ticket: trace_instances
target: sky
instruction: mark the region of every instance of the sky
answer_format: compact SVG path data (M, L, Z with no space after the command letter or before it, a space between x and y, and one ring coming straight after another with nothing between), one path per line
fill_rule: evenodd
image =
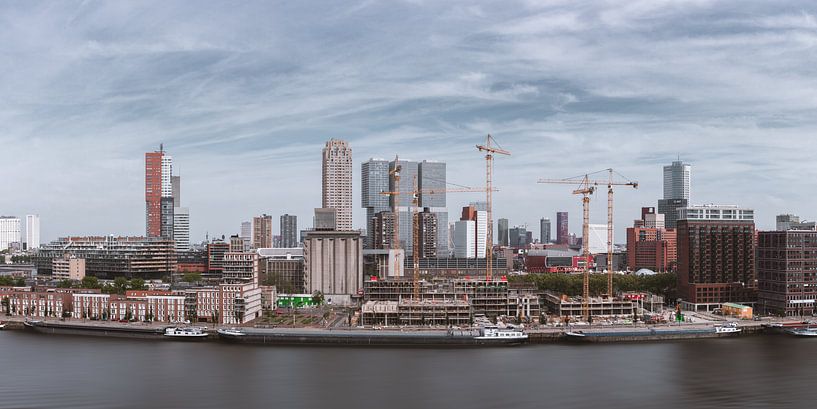
M276 232L280 213L297 214L300 228L311 226L312 209L320 206L321 148L330 137L348 140L354 152L354 225L365 226L360 200L360 163L371 157L447 161L449 182L469 186L484 185L485 161L475 147L489 133L513 155L496 159L494 219L509 218L511 226L527 224L538 235L538 219L568 210L572 232L580 233L581 200L566 186L536 184L537 178L565 178L611 167L641 186L616 192L616 241L620 243L642 206L655 206L662 193L662 166L680 158L692 165L692 202L735 204L756 209L757 228L772 229L776 213L793 213L814 221L813 199L817 169L813 157L817 144L817 4L810 1L505 1L499 2L447 1L146 1L64 1L0 1L0 170L3 176L0 215L40 214L43 242L67 235L103 234L141 235L145 232L144 154L163 143L182 179L182 205L191 208L191 240L239 233L240 222L262 213L273 214ZM462 206L483 196L457 193L447 198L452 221ZM593 223L606 222L606 197L598 195L591 206Z

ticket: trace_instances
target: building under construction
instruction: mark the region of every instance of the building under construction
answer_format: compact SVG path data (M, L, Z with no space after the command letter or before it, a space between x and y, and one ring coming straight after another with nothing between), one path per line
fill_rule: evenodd
M604 297L590 297L588 305L590 316L597 317L633 316L637 311L639 304L637 300L631 299L624 299ZM553 315L561 317L574 317L579 318L583 316L583 305L581 297L572 297L547 291L544 295L544 302L550 313Z
M469 326L472 319L471 307L468 302L457 300L423 300L417 301L408 299L399 301L369 301L363 304L361 311L361 325L375 325L428 326Z
M540 298L537 291L534 287L509 284L507 280L500 279L491 281L466 279L451 279L437 278L429 281L424 280L418 281L420 301L434 303L441 303L454 301L466 303L470 308L472 314L482 314L493 319L502 316L507 316L538 320L540 313ZM391 279L387 280L371 279L364 282L364 302L379 302L383 301L402 302L413 298L414 282L409 279Z

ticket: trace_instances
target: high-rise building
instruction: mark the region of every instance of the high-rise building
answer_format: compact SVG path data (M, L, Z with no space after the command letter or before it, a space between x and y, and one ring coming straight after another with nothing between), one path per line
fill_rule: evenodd
M166 154L160 145L160 150L155 152L149 152L145 154L145 187L146 209L146 236L151 237L162 237L168 239L173 239L173 218L174 205L172 179L172 157Z
M240 233L240 237L244 240L245 244L245 250L251 248L252 244L252 221L245 221L241 223Z
M419 254L420 258L438 258L438 242L438 225L437 214L430 211L429 208L425 208L423 212L417 213L418 221L419 245Z
M776 216L776 230L779 231L798 230L807 231L813 231L817 230L817 222L811 222L801 221L799 216L791 214L785 214Z
M758 232L757 261L758 299L757 306L764 312L787 316L811 316L817 312L817 274L813 274L817 267L817 232L811 231L783 230L770 232Z
M394 213L390 211L381 211L376 214L373 223L373 236L371 245L373 249L388 249L392 248L393 235L394 229Z
M315 231L307 232L304 242L304 286L308 293L321 292L328 300L332 300L332 304L341 305L349 305L352 296L356 296L363 287L363 256L362 241L359 232L347 231Z
M366 211L366 223L367 235L364 240L364 248L378 248L375 242L375 228L374 223L376 215L381 212L390 210L389 201L389 196L381 193L389 190L389 161L382 159L372 159L362 163L361 168L361 205Z
M454 223L454 258L476 258L476 222L473 220L459 220Z
M549 218L541 218L540 221L540 243L545 244L550 243L551 237L551 222Z
M175 207L173 215L174 219L173 227L174 231L173 237L176 244L176 252L190 251L190 221L189 208L185 207Z
M25 238L26 249L36 249L40 247L40 220L38 215L26 215Z
M447 195L444 193L421 193L419 196L419 207L418 211L422 211L427 208L429 212L434 214L437 221L437 254L446 256L449 254L448 241L448 226ZM447 189L447 171L446 162L424 160L418 164L418 186L421 192L440 191Z
M678 286L681 297L692 304L711 304L727 302L753 302L756 297L754 210L732 206L707 205L680 208L677 232L678 264Z
M0 251L8 249L12 243L21 243L21 222L19 218L11 216L0 216Z
M180 180L180 176L171 176L171 185L172 195L174 202L174 207L181 207Z
M487 231L488 227L487 220L487 212L477 210L476 206L467 206L462 209L462 215L460 221L455 223L455 233L454 237L455 257L472 258L485 258L487 245ZM465 232L466 229L473 230ZM464 222L473 222L471 223L462 223ZM465 240L471 240L467 243Z
M568 212L557 212L557 244L569 244Z
M272 248L272 217L268 215L264 214L253 218L252 227L252 246L257 249L260 248Z
M281 247L286 248L293 248L298 247L298 240L297 236L298 232L297 223L297 216L293 215L285 214L280 216L279 233L281 237Z
M670 165L663 167L663 199L658 200L658 213L663 214L665 219L665 226L668 228L676 228L677 224L679 209L689 206L691 183L691 165L679 161L675 161Z
M509 223L508 219L500 218L497 223L498 223L498 231L499 235L498 240L500 246L507 247L509 246Z
M346 141L332 139L327 141L322 153L322 208L331 208L336 210L336 228L340 231L352 231L352 149Z
M528 239L528 232L526 227L522 226L515 226L509 230L509 241L510 247L521 248L527 247L530 243Z

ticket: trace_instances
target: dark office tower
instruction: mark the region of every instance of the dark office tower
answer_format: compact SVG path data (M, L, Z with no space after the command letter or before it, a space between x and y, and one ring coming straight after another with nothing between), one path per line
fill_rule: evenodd
M389 191L389 162L382 159L370 159L361 165L361 205L366 211L366 223L367 235L364 239L364 249L381 248L376 245L375 236L375 228L374 223L376 215L381 212L390 210L389 201L389 196L381 193Z
M557 212L557 244L569 244L568 212Z
M418 229L420 258L437 258L438 254L437 249L438 251L438 224L437 213L433 213L426 207L423 212L417 213L418 221Z
M172 170L172 157L166 154L160 145L160 150L155 152L149 152L145 154L145 188L146 210L146 236L151 237L162 237L168 239L173 239L173 218L174 204L171 178Z
M498 221L498 232L499 236L498 240L500 246L505 247L509 247L509 227L508 223L509 223L508 219L500 218Z
M286 248L293 248L298 247L297 232L298 234L297 223L297 216L293 215L285 214L280 217L279 232L281 239L281 247Z
M540 221L540 243L545 244L549 244L551 237L551 222L549 218L541 218Z
M753 210L729 206L705 205L680 209L677 233L678 280L679 295L688 302L694 304L717 304L727 302L754 302L756 297L755 252L755 241L754 214Z
M676 228L677 224L679 209L689 206L690 191L691 189L691 165L679 161L675 161L670 165L663 167L663 199L658 201L658 213L665 215L665 228Z

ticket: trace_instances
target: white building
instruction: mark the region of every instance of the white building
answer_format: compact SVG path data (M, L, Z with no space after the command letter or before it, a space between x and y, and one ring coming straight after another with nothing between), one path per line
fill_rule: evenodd
M172 173L172 156L168 155L162 155L161 164L162 169L161 178L161 197L166 198L173 198Z
M330 208L335 209L337 230L344 231L352 231L352 150L346 141L331 139L326 144L323 150L322 161L322 208Z
M454 223L454 258L475 258L476 254L476 222L472 220L459 220Z
M600 254L607 253L608 249L607 242L607 224L589 224L589 250L590 254Z
M691 206L679 209L679 220L693 220L742 221L754 221L754 209L741 208L736 205L724 205L708 204L702 205Z
M176 245L176 251L190 251L190 229L189 208L185 207L174 207L174 222L173 226L174 232L174 238Z
M28 249L36 249L40 247L40 220L38 215L27 215L26 218L25 239L25 243Z
M486 258L487 237L488 231L487 211L476 211L475 238L476 242L475 247L476 251L475 258Z
M0 216L0 251L8 249L12 243L21 243L21 222L19 218L11 216Z

